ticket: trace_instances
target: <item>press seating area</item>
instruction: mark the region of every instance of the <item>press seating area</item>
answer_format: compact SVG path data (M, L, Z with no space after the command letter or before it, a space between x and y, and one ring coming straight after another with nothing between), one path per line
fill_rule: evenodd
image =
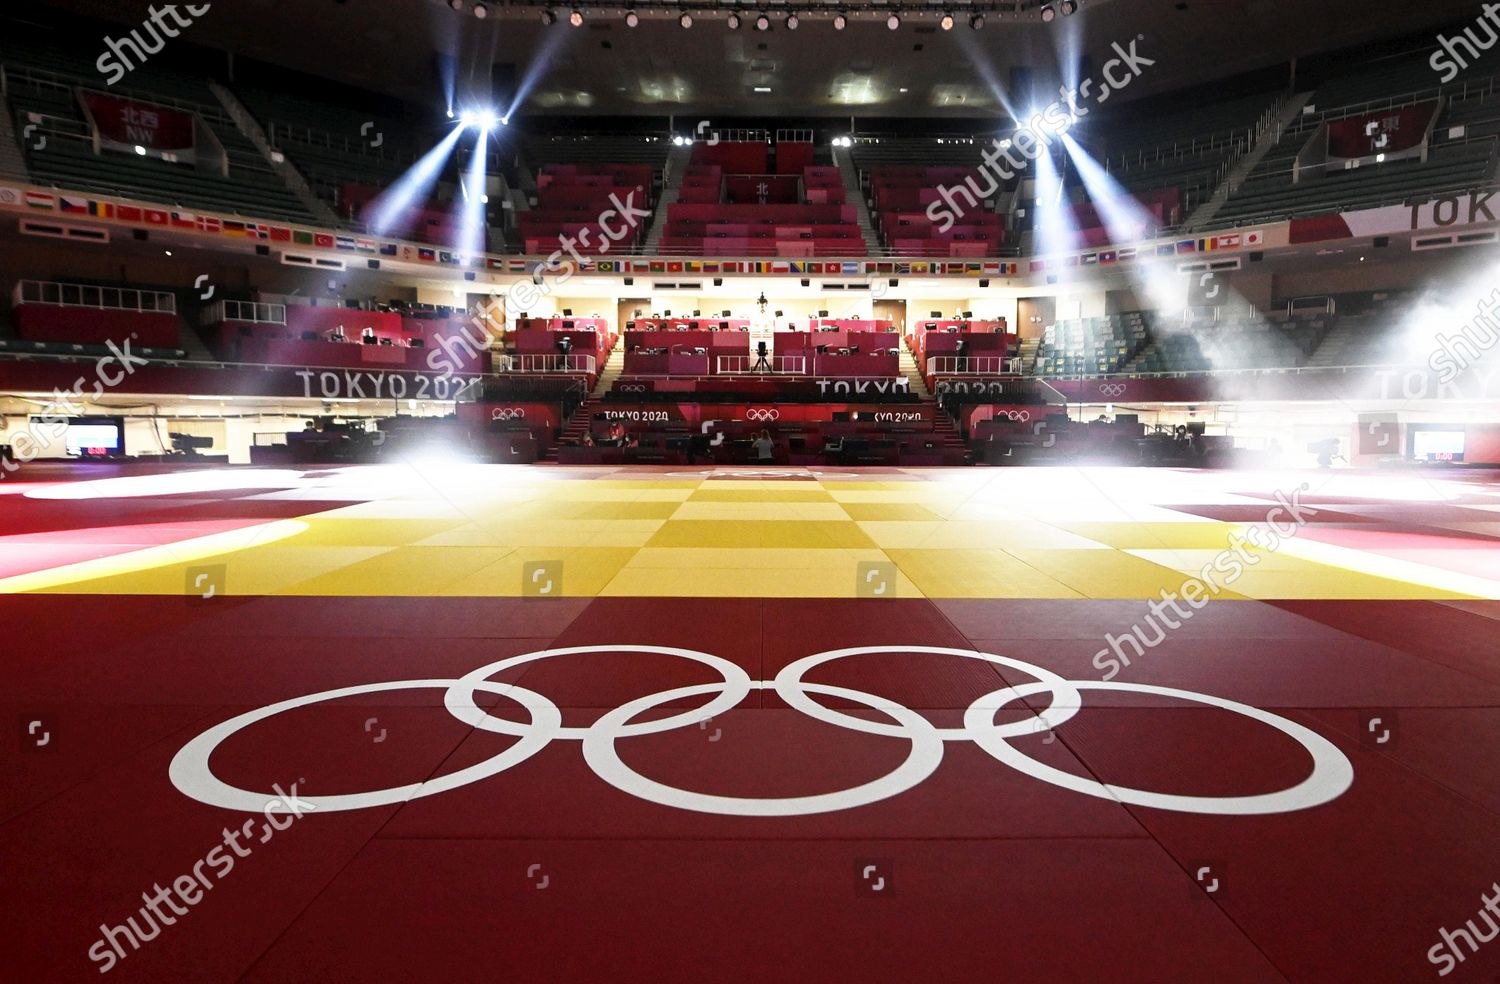
M1151 339L1152 312L1125 312L1108 316L1058 321L1044 329L1033 369L1034 374L1042 376L1069 376L1117 373Z
M541 319L521 319L506 341L510 353L499 367L502 371L521 374L549 374L570 376L585 380L591 390L618 338L605 319L558 317ZM566 356L559 347L559 342L565 338L570 342Z
M22 141L29 173L38 184L90 193L269 219L308 221L313 218L255 146L238 129L204 83L149 64L141 66L108 91L109 95L163 105L197 115L223 145L229 162L228 178L190 165L107 150L93 154L90 131L73 89L76 85L103 92L103 79L88 57L14 37L0 39L0 66L4 69L11 112L18 138L33 123L40 127L33 137L47 137L43 148L37 140Z
M899 375L899 336L894 330L878 331L850 330L837 326L810 332L775 332L765 360L773 375L855 379L893 379ZM624 372L629 377L693 377L766 373L751 342L751 336L743 331L639 330L626 330Z
M579 254L592 255L629 250L638 244L644 233L645 223L635 224L621 240L610 240L601 226L601 216L610 211L620 212L615 200L639 209L654 208L652 168L648 165L612 163L588 164L554 164L543 165L537 177L536 203L532 209L518 213L516 219L526 253L548 254L559 248L559 237L568 237ZM625 228L625 217L610 215L609 231L620 232Z
M43 351L67 354L72 346L129 345L133 351L152 349L180 354L180 323L173 293L116 286L33 281L19 281L12 294L11 320L19 345L11 351Z
M921 321L914 323L907 336L907 344L919 369L931 389L939 377L952 377L1005 374L1015 368L1016 336L1008 332L1005 320L990 321ZM961 341L964 345L964 352L961 356L957 349Z
M1493 50L1458 75L1453 82L1440 86L1425 54L1382 62L1318 86L1305 111L1261 160L1216 216L1216 224L1241 224L1282 219L1292 216L1400 203L1410 199L1462 192L1494 184L1496 168L1496 133L1500 133L1500 117L1495 98L1496 73L1500 68L1500 50ZM1399 159L1305 176L1293 183L1294 162L1325 121L1376 113L1387 108L1452 97L1456 101L1440 107L1428 160ZM1448 135L1450 126L1483 123L1456 136Z
M472 338L477 331L468 325L462 312L440 308L411 308L400 310L371 310L361 307L258 302L228 300L212 305L203 315L203 332L212 349L225 361L313 368L431 371L439 354L446 355L458 372L481 373L490 371L489 352L471 352L472 346L444 345L445 339L455 339L467 327Z
M848 257L863 256L867 251L858 222L856 206L829 204L700 204L679 202L666 205L667 221L660 243L661 253L712 256L754 256L787 257L826 256Z
M985 201L975 202L971 186L982 191L989 187L988 180L972 167L955 166L891 165L871 169L867 174L872 213L885 246L902 256L963 257L998 256L1006 240L1003 217L987 208ZM930 204L941 201L943 209L952 213L957 221L945 230L927 215ZM946 199L941 196L941 188L954 189Z

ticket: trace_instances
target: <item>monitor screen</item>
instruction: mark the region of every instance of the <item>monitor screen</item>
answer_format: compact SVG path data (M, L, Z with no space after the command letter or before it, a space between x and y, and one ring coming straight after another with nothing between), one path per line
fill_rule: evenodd
M1414 430L1412 437L1414 458L1431 461L1462 461L1465 453L1465 433L1460 430Z
M74 418L69 420L65 436L66 453L75 456L104 456L121 454L124 450L124 424L121 418Z

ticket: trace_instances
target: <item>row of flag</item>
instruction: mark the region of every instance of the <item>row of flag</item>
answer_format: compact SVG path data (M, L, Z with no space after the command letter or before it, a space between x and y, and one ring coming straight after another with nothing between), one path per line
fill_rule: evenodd
M110 203L82 197L0 188L0 204L25 204L29 207L128 223L388 257L402 261L462 265L462 256L439 248L387 242L257 222L233 220L190 212ZM512 273L581 271L626 274L757 274L859 276L870 275L1013 276L1021 273L1021 263L1008 261L879 261L590 259L568 260L551 269L534 260L488 257L487 269ZM1140 255L1173 256L1264 246L1264 232L1259 230L1201 238L1170 241L1149 246L1116 248L1074 255L1051 263L1055 266L1107 265L1131 260ZM1046 271L1049 260L1030 260L1029 272Z

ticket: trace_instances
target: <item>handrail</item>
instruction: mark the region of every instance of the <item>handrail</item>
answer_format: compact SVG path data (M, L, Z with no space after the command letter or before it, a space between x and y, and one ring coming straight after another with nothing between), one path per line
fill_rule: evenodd
M209 325L232 321L279 325L285 326L287 322L287 306L282 304L228 300L224 300L213 305L203 312L202 324Z
M176 298L170 292L48 281L20 280L12 292L15 305L26 303L63 307L81 307L105 310L121 310L145 313L176 313Z
M595 373L596 360L593 355L567 355L559 354L527 354L496 356L496 368L500 373L520 374Z
M764 361L769 368L769 372L760 369L761 357L748 355L716 356L716 374L754 375L758 376L775 375L806 375L809 370L806 357L801 355L780 355L764 357Z
M945 356L927 356L928 370L934 375L1020 375L1022 359L1005 356Z

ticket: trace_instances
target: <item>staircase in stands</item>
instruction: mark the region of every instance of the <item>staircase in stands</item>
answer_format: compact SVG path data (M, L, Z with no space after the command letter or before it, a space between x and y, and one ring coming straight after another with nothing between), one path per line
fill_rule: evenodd
M624 361L624 344L617 344L607 358L604 367L591 391L569 417L561 431L559 443L578 442L590 425L598 398L610 392L623 371ZM542 461L557 461L557 448L554 444L543 452Z
M903 342L899 355L901 372L907 380L911 392L919 396L930 409L934 427L934 436L941 441L943 448L954 451L956 460L969 461L971 453L955 422L932 394L913 355Z
M858 169L853 162L851 150L835 147L832 151L832 159L840 170L846 192L846 201L856 206L858 223L861 229L868 255L880 255L880 241L874 225L861 183Z

